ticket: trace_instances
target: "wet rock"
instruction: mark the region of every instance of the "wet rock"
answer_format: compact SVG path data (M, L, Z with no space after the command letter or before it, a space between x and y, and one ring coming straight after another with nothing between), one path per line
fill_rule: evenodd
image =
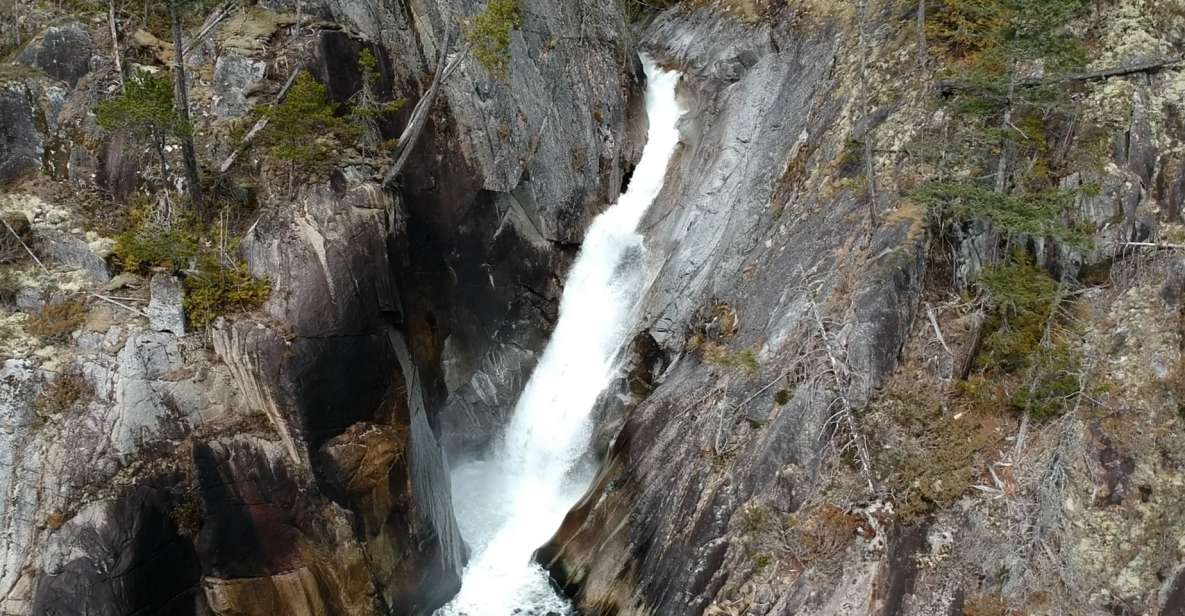
M91 70L95 47L89 33L80 23L72 22L50 27L39 37L26 46L17 57L17 61L40 69L54 78L66 82L72 87Z
M146 310L149 319L150 325L155 331L172 333L181 337L185 333L184 288L176 277L169 274L155 274L150 280L150 301Z
M854 240L864 203L847 191L827 194L778 188L805 178L786 178L805 141L818 138L836 122L841 106L829 89L835 68L836 25L824 20L810 29L784 32L764 20L746 22L713 9L684 5L662 14L648 29L642 42L661 64L684 70L683 101L690 107L682 126L685 144L671 161L670 182L643 222L650 270L657 272L641 305L651 356L673 358L646 386L651 392L625 416L594 485L537 557L584 608L621 613L704 613L736 572L748 569L750 558L727 547L740 540L732 517L744 517L744 504L760 494L789 500L799 479L785 469L814 467L820 459L819 441L839 395L860 405L894 367L910 323L924 262L920 258L925 235L911 216L884 225L862 243ZM779 404L776 368L797 362L799 345L818 336L815 313L836 315L835 344L859 378L816 386L787 383ZM841 576L848 584L806 583L804 592L815 595L809 608L784 585L769 592L780 604L753 614L840 613L839 605L867 606L878 568L855 563ZM694 332L720 329L702 321L703 308L721 303L734 307L735 332L720 342L726 361L713 363L690 343ZM868 257L858 267L844 261L855 250ZM836 291L843 276L845 292Z

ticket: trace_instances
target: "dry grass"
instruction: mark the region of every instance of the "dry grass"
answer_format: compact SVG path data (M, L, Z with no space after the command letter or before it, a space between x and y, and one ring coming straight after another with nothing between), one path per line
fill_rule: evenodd
M90 383L78 368L71 368L58 374L56 378L45 385L34 401L34 407L40 415L56 415L71 409L93 397L94 393Z
M26 327L28 332L39 337L48 342L62 343L68 340L73 332L80 328L84 322L86 317L85 305L81 301L72 299L56 304L46 304L39 312L28 319Z
M990 595L977 595L968 599L964 605L963 616L1017 616L1021 613L1012 609L1003 600L996 596Z

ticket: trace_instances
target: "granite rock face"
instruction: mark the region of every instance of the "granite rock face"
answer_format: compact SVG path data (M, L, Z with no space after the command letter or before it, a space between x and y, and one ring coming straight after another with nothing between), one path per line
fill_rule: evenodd
M181 283L176 277L165 274L157 274L150 279L150 300L146 310L150 325L155 331L170 332L179 336L185 336L184 288Z
M932 109L930 64L915 65L913 3L685 2L654 16L637 38L618 1L521 1L523 24L510 32L506 75L492 75L470 56L446 84L396 185L381 186L388 155L365 144L341 143L338 169L305 181L258 144L211 190L242 208L236 257L274 290L262 309L217 320L207 332L184 333L182 264L142 285L107 282L109 242L83 232L98 213L81 198L93 187L121 205L176 187L177 152L163 164L129 135L108 135L94 126L93 107L116 88L103 24L62 20L31 41L0 81L0 182L11 182L48 269L16 261L18 287L0 308L0 614L428 615L456 591L469 553L455 519L447 464L482 451L504 424L555 322L564 276L590 221L621 192L640 153L646 128L638 50L685 74L679 97L688 110L664 191L644 221L646 276L638 323L619 378L598 404L593 446L604 464L593 485L538 557L583 611L619 615L961 614L1004 603L1034 614L1177 613L1185 606L1185 560L1169 538L1182 536L1181 304L1180 221L1185 178L1181 69L1169 68L1092 85L1082 96L1083 115L1105 114L1115 148L1102 163L1058 178L1076 196L1072 215L1096 240L1088 247L1031 238L1024 245L1055 275L1106 268L1111 286L1081 290L1075 321L1097 373L1109 375L1089 408L1029 429L1028 447L1016 458L1017 418L1004 416L952 435L928 431L979 415L945 407L920 430L928 445L989 441L955 475L967 488L921 517L909 517L889 463L910 437L890 416L894 407L923 408L930 382L950 390L961 359L976 355L976 311L959 297L988 263L981 254L997 237L981 224L942 229L908 196L932 170L914 156L917 136L951 121ZM456 59L465 45L455 25L486 6L477 0L268 0L237 7L187 55L199 159L207 173L238 145L234 129L274 95L294 67L305 66L337 104L357 99L364 50L378 58L378 89L409 104L379 122L377 141L398 137L441 56ZM1163 53L1185 49L1178 11L1154 0L1107 7L1105 50L1147 43ZM74 299L83 307L61 334L33 334L28 323L48 305ZM129 57L167 71L169 45L136 31L125 35ZM905 490L942 493L949 479L928 477ZM865 142L874 156L863 170L851 160ZM62 203L28 207L25 190ZM912 461L924 470L947 463L937 454ZM1130 242L1157 244L1137 254Z
M89 73L92 67L92 61L96 50L90 34L82 24L74 22L49 27L37 38L26 45L16 59L18 62L40 69L53 78L66 82L69 86L74 87L78 81Z
M658 16L645 30L641 46L661 63L684 71L682 145L672 161L666 189L643 223L650 273L639 330L624 364L623 377L597 409L604 465L590 490L536 557L585 612L596 614L917 614L1010 613L1175 613L1182 608L1181 551L1138 547L1115 551L1103 545L1180 527L1185 519L1171 509L1180 480L1180 389L1166 385L1181 368L1182 321L1174 302L1179 253L1134 254L1127 242L1155 242L1179 231L1174 188L1182 136L1178 103L1165 103L1157 92L1183 84L1181 70L1158 72L1088 88L1091 105L1115 96L1116 150L1100 168L1066 178L1067 185L1096 184L1077 196L1068 215L1093 231L1092 247L1035 239L1029 245L1049 272L1072 275L1112 266L1110 282L1073 305L1084 356L1125 385L1052 423L1024 428L1015 414L983 419L964 407L943 408L926 430L960 425L947 442L994 443L939 478L924 471L951 463L937 455L912 461L914 487L901 488L899 448L908 440L887 416L924 408L978 350L974 314L957 312L957 291L983 270L982 247L999 239L983 228L941 229L908 197L927 170L908 150L921 130L949 120L932 111L925 72L914 66L913 14L886 3L868 3L869 13L835 4L738 2L709 7L687 2ZM931 496L955 484L957 494L926 517L911 517L903 492L916 488ZM873 138L875 186L843 154ZM1147 25L1140 31L1170 47L1183 43L1170 27ZM1129 6L1115 9L1116 33L1136 22ZM1150 434L1146 421L1173 426Z

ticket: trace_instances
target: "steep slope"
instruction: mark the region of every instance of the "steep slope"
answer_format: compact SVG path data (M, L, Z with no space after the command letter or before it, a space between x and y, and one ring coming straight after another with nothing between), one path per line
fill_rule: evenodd
M1072 128L1067 133L1054 111L1035 116L1050 141L1064 144L1052 154L1026 143L1005 146L1004 163L988 128L970 152L1005 170L1004 188L1022 194L1037 181L1031 170L1046 165L1041 181L1069 190L1058 218L1038 228L1041 213L1014 208L1021 221L996 216L987 205L944 211L931 195L942 176L973 177L978 171L960 157L969 121L959 110L961 65L951 63L934 24L963 5L930 3L929 50L919 50L917 3L688 3L663 13L647 29L642 46L667 65L686 71L685 95L691 109L669 190L644 225L652 260L647 327L636 340L627 378L604 403L607 426L620 425L592 490L538 556L589 614L1086 614L1086 613L1179 613L1183 557L1177 542L1147 541L1161 532L1178 537L1180 412L1181 7L1168 2L1086 9L1060 32L1090 40L1091 65L1061 86L1071 99ZM1033 360L1020 375L1000 365L994 354L1020 327L1016 310L993 304L1011 290L992 285L1038 284L1048 292L1033 348L1018 353L1061 353L1067 363L1046 369L1052 359ZM1103 162L1075 162L1076 150L1102 151ZM1057 279L1023 264L1038 258ZM1012 325L991 315L1014 310ZM1091 236L1085 244L1060 224Z

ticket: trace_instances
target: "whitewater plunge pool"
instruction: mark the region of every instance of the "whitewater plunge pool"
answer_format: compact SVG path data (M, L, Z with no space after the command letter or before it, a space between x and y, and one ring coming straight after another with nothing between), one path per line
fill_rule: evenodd
M437 616L542 616L571 614L571 605L553 590L546 572L530 560L534 551L549 540L594 477L595 469L588 459L591 431L590 414L598 397L614 378L614 365L636 321L636 306L643 282L643 243L636 227L663 187L667 166L678 142L677 122L684 112L675 100L679 73L663 71L646 58L643 62L648 79L646 106L649 123L647 143L627 191L592 223L565 285L556 329L517 403L505 433L482 459L458 465L452 475L453 500L461 531L473 553L463 576L461 590L452 602L436 612Z

